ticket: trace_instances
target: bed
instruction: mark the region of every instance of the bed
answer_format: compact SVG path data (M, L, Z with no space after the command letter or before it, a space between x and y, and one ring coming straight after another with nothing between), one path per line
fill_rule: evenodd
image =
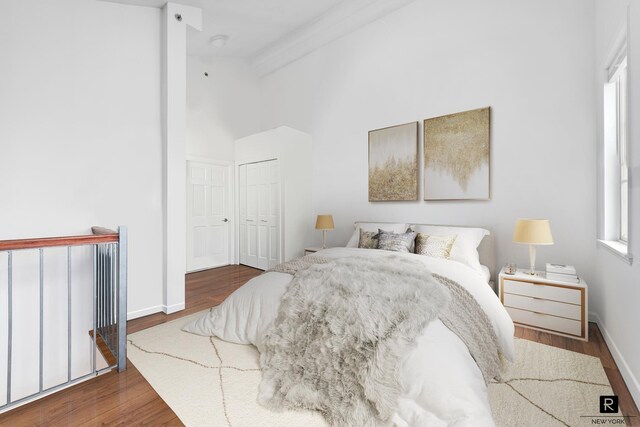
M383 263L391 259L402 260L423 266L435 275L450 279L466 290L485 314L495 335L499 352L507 360L514 361L513 323L489 283L495 267L491 237L486 229L415 224L359 222L355 224L354 234L346 247L325 249L313 255L326 260L364 259ZM402 388L389 423L399 426L431 426L444 425L467 426L494 426L487 391L487 382L467 345L438 318L428 322L398 366L398 380ZM233 343L255 345L262 354L265 350L265 339L277 318L282 299L294 276L286 273L271 271L251 280L233 293L225 302L185 328L189 332L217 337ZM461 245L453 246L450 258L443 258L373 249L358 248L358 235L367 230L388 229L394 233L403 233L408 228L426 233L445 236L455 232ZM467 322L475 322L472 317Z

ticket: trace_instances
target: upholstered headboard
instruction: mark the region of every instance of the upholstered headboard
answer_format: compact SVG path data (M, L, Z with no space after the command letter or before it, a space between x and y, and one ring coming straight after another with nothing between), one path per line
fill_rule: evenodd
M495 243L492 229L488 227L482 226L451 225L440 224L407 223L408 226L417 225L442 226L447 227L474 228L481 228L489 231L489 234L484 237L478 248L479 257L480 263L488 268L491 274L491 280L495 280L497 276L496 263ZM391 222L367 221L356 221L354 225L358 223L375 223L382 224L387 223L391 224Z

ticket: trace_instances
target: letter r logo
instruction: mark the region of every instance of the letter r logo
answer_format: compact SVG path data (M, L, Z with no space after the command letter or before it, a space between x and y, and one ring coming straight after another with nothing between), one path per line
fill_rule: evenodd
M614 395L612 396L600 396L600 413L617 413L619 408L618 400L618 396Z

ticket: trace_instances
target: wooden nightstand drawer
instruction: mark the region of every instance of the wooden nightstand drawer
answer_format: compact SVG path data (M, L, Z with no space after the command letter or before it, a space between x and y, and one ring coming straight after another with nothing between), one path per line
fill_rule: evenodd
M582 313L581 305L569 304L545 299L535 298L526 296L504 293L504 306L561 317L562 317L581 321Z
M575 282L567 280L549 279L544 272L537 272L533 276L523 269L519 269L513 274L506 274L504 268L500 274L499 297L515 324L523 327L588 341L588 289L587 284L582 278Z
M581 291L578 289L549 285L504 279L504 293L521 295L535 298L539 298L572 304L578 305L582 305L582 298Z
M579 337L582 335L582 325L580 321L529 311L509 307L505 307L514 322L551 331L555 331Z

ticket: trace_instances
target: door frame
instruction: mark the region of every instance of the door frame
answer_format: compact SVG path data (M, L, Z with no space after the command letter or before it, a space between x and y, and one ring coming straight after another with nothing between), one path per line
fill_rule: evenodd
M236 250L235 239L236 206L235 197L236 192L234 168L234 161L219 160L200 156L186 155L185 166L187 173L189 172L188 163L193 162L205 163L207 164L227 167L227 180L228 184L227 205L229 210L228 215L229 220L228 235L228 264L236 264L234 255ZM185 197L184 209L185 207L185 218L187 218L188 209L187 205L188 201ZM188 233L188 225L185 221L185 243ZM195 270L193 271L187 271L187 274L193 272L203 270ZM189 185L188 179L185 186Z

